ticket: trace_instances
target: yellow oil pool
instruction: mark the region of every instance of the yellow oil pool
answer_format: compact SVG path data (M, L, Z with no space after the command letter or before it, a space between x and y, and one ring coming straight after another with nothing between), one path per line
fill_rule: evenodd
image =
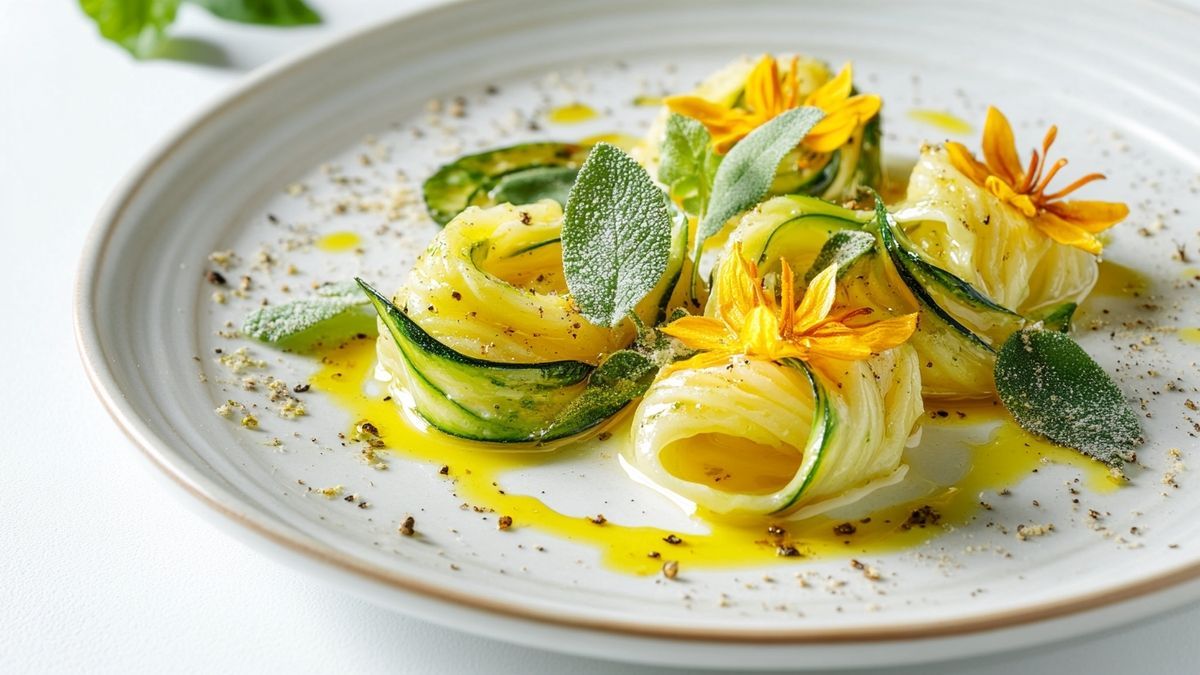
M1105 492L1117 488L1103 465L1030 436L1009 421L999 406L938 410L929 414L928 425L999 423L989 439L970 449L971 460L964 476L954 485L917 500L892 506L849 522L822 517L800 522L773 522L765 517L732 522L704 518L708 534L682 534L651 527L634 527L556 512L537 497L504 491L504 474L544 462L562 461L564 453L592 451L594 444L571 445L554 453L507 453L482 450L476 444L412 426L394 403L365 393L364 385L371 379L376 356L374 339L358 339L322 352L320 369L311 381L313 387L329 394L357 420L370 420L391 452L403 457L447 468L445 480L452 481L455 494L469 505L512 517L514 528L531 528L599 549L605 564L614 570L641 575L659 573L664 560L676 560L683 569L771 566L789 559L779 557L791 547L807 558L833 558L881 554L916 546L942 531L939 525L963 525L980 516L979 493L1012 486L1049 462L1075 467L1090 488ZM921 521L932 511L938 515L937 523ZM674 545L664 540L676 533L682 540ZM779 525L786 533L767 531L771 525ZM618 429L610 443L624 436ZM627 417L616 424L628 424Z
M1147 293L1151 287L1150 281L1146 276L1134 269L1108 260L1103 260L1099 265L1099 277L1093 292L1097 295L1113 297L1138 297Z
M948 133L961 134L970 134L973 129L972 125L964 120L948 112L930 109L912 109L907 112L909 118L928 125Z
M1200 344L1200 328L1189 327L1177 329L1177 334L1183 341L1194 344Z
M596 118L600 115L594 108L582 103L575 102L552 109L548 114L547 118L550 122L558 124L573 124L585 122Z
M361 239L359 235L350 231L341 231L328 234L318 239L316 245L320 250L328 252L342 252L351 251L359 247L361 243Z

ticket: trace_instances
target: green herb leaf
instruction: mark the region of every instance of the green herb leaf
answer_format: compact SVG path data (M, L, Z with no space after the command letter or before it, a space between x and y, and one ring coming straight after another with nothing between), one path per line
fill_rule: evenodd
M671 221L666 198L639 164L615 146L604 142L596 145L582 167L567 201L562 230L563 267L568 288L585 319L596 325L613 327L626 316L659 282L666 269L670 253Z
M242 333L264 342L292 344L319 337L349 335L370 330L374 323L370 313L359 310L369 304L369 300L353 281L323 286L314 295L279 305L268 306L252 312L243 322Z
M526 169L505 175L488 194L493 203L510 203L515 205L528 204L547 198L555 200L561 204L565 204L578 173L579 168L566 166L544 166Z
M786 111L756 129L736 144L725 157L717 170L712 187L712 199L698 228L695 247L697 261L704 241L717 232L732 217L756 205L767 195L779 165L786 154L798 145L809 132L825 115L820 109L813 107L801 107Z
M96 24L103 37L120 45L136 58L143 59L157 55L165 39L168 27L174 22L180 4L185 1L201 6L222 19L246 23L279 26L292 26L320 23L320 17L301 0L79 0L81 8Z
M838 265L837 276L839 280L855 261L874 250L877 238L871 233L858 230L839 230L830 235L818 254L804 278L805 282L809 283L821 272L833 263Z
M206 9L217 17L231 21L254 24L278 26L291 26L315 24L322 22L320 16L301 0L186 0Z
M163 40L166 29L175 19L180 0L80 0L80 7L95 23L104 38L120 45L137 58L145 58L154 54Z
M1048 330L1056 330L1060 332L1066 333L1070 332L1072 319L1077 308L1077 303L1073 302L1064 302L1064 303L1046 308L1031 318L1037 321L1041 321L1044 327Z
M683 208L688 214L698 216L704 213L708 204L715 175L722 158L711 149L711 137L704 125L696 120L674 113L668 119L661 152L658 176L660 181L669 187L672 195L681 202Z
M1084 454L1116 467L1134 458L1134 449L1142 440L1138 417L1127 404L1121 391L1098 364L1068 336L1062 332L1026 328L1011 335L998 352L995 370L996 387L1002 402L1021 426L1057 444L1076 449Z
M595 420L607 419L618 412L631 401L643 395L653 381L659 369L659 364L651 357L633 350L621 350L611 354L591 373L584 391L557 415L553 423L539 435L546 439L556 439L576 434L593 425Z

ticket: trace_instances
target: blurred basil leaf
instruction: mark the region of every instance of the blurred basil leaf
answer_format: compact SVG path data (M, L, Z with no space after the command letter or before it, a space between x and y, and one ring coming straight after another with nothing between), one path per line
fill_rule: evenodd
M219 18L244 23L278 26L293 26L320 23L320 16L300 0L79 0L81 9L95 22L102 37L121 46L136 58L143 59L156 56L167 36L167 30L175 20L180 4L187 2L203 7Z

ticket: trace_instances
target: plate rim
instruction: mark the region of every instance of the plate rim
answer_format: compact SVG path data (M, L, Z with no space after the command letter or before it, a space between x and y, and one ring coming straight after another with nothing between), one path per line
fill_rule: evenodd
M870 626L819 627L813 626L738 628L734 622L727 626L667 626L612 618L567 616L551 610L498 602L366 561L259 517L254 507L213 482L140 421L132 405L125 402L113 373L113 367L105 360L94 299L110 238L126 211L158 169L200 128L215 121L270 81L295 71L363 37L394 30L414 18L467 11L487 0L443 0L433 5L405 10L374 23L322 39L315 44L252 70L224 92L188 116L148 150L116 184L85 236L75 276L72 311L76 346L89 384L112 420L141 454L177 488L222 517L222 525L236 524L261 551L264 539L282 551L304 557L304 561L400 592L414 593L432 601L493 616L516 618L560 628L601 631L613 636L711 642L727 645L754 644L796 645L893 642L971 636L1004 629L1028 628L1032 624L1075 617L1137 599L1157 598L1159 606L1142 614L1157 614L1190 602L1190 594L1182 593L1172 600L1165 592L1200 578L1200 556L1163 572L1067 597L955 619L939 619ZM1132 612L1123 619L1131 622L1139 617Z

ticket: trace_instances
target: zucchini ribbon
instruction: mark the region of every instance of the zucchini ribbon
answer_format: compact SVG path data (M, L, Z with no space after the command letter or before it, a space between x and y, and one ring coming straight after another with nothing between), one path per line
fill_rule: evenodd
M469 439L499 443L540 444L578 434L597 427L641 391L634 387L615 401L611 396L598 403L579 404L594 374L603 373L604 389L628 379L646 378L636 360L621 358L605 369L603 365L633 341L635 330L628 322L611 329L587 323L567 295L561 260L562 207L548 198L534 204L468 208L448 223L420 257L393 301L368 288L380 316L379 358L393 394L439 431ZM637 317L651 326L664 315L685 258L687 223L681 216L674 221L671 260L659 284L637 308Z
M859 499L874 490L901 480L908 469L901 462L904 448L923 410L920 394L920 368L913 348L903 345L864 361L824 361L816 368L795 359L778 362L732 356L728 363L698 369L682 368L669 370L648 389L633 419L634 441L625 459L632 472L660 489L714 513L725 515L776 515L802 519Z

